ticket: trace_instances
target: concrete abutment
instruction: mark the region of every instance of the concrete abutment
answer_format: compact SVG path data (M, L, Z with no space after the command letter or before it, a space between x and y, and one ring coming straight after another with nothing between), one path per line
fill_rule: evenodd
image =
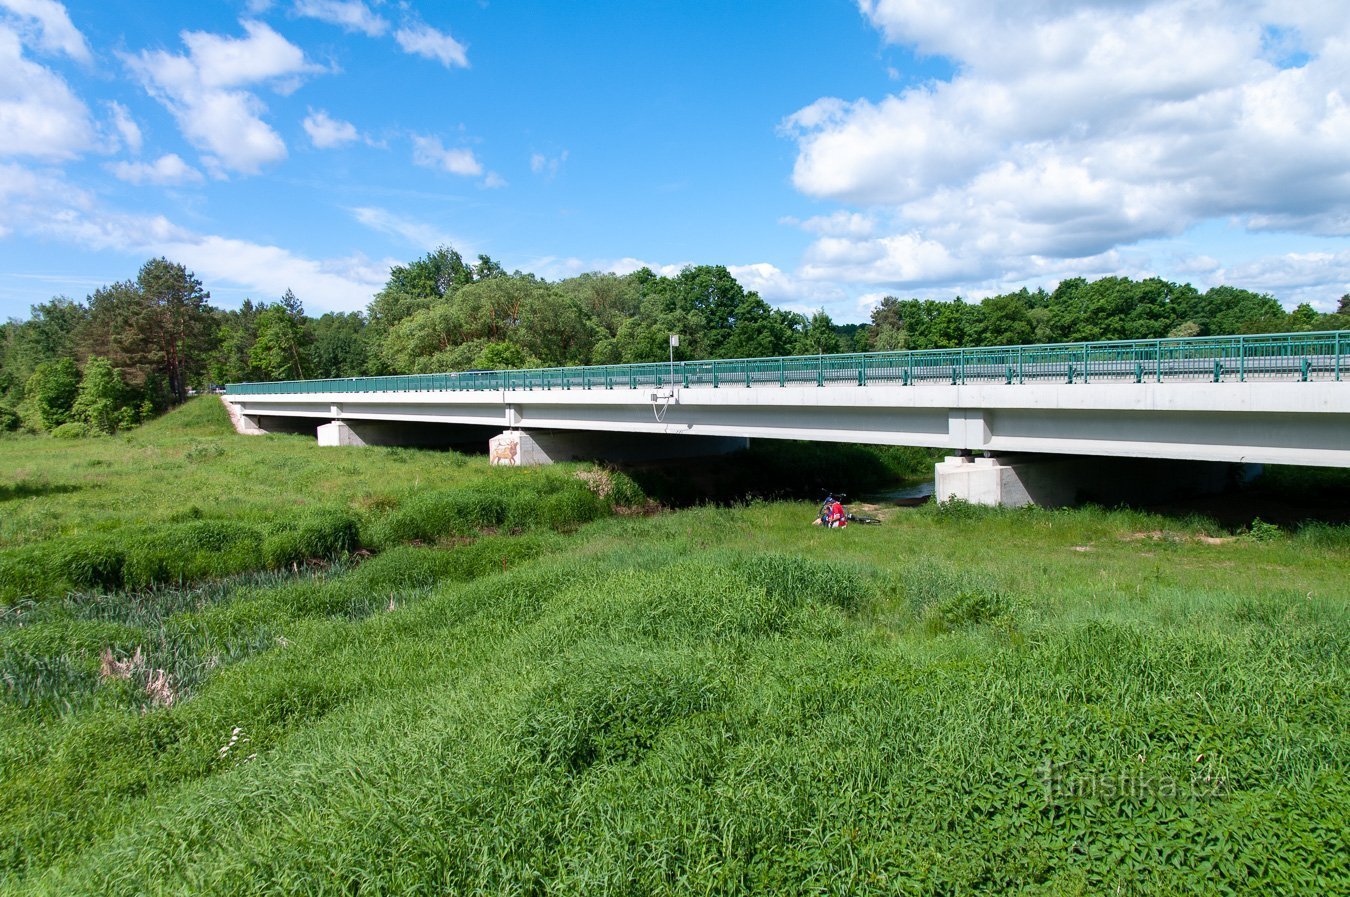
M1143 458L1019 454L953 455L935 465L934 494L937 501L954 498L981 505L1017 507L1033 504L1044 507L1064 507L1090 502L1111 506L1124 503L1149 504L1198 495L1220 493L1251 479L1260 471L1260 465L1224 462Z

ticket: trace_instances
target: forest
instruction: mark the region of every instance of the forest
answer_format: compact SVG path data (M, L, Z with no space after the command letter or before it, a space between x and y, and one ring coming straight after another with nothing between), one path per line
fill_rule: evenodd
M81 301L61 296L32 307L30 318L0 324L0 432L17 430L75 437L123 430L182 402L191 394L231 382L655 361L667 358L669 333L680 334L679 360L1319 330L1350 329L1350 294L1341 297L1336 313L1324 314L1305 304L1286 312L1276 297L1226 285L1200 290L1156 278L1067 279L1052 291L1024 289L978 301L883 298L865 324L836 324L823 309L809 315L774 307L719 265L688 266L672 278L644 269L625 275L590 273L553 282L519 271L509 273L487 255L470 262L445 245L406 265L397 265L364 312L306 314L302 300L289 290L274 300L245 300L238 309L217 309L201 281L182 265L163 258L148 260L134 278L102 287Z

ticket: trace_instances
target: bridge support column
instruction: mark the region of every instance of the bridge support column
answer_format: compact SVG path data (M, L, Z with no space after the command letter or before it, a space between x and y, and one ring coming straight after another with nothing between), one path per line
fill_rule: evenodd
M1018 507L1030 504L1047 507L1063 507L1090 501L1106 505L1160 503L1171 499L1221 492L1251 478L1260 465L1199 461L1030 454L1006 454L989 457L951 456L935 465L935 498L940 501L954 497L974 504Z
M580 460L631 461L656 460L710 456L729 453L748 448L749 438L734 437L616 433L564 430L507 430L489 441L490 460L493 465L530 466Z
M349 446L362 446L372 444L366 440L353 428L346 421L336 420L330 423L322 425L317 428L317 437L318 445L326 447Z

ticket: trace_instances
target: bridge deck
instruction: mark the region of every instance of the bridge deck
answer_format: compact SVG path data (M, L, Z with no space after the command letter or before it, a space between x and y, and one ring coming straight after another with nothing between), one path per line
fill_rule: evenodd
M1223 382L1340 380L1350 377L1350 330L1188 339L1170 339L694 361L496 371L485 371L229 384L227 395L249 395L584 389L643 389L677 387L766 387L941 383L955 385L989 383Z

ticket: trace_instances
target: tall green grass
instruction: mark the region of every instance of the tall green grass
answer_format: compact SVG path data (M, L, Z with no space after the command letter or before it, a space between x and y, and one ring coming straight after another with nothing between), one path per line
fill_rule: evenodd
M78 536L48 556L53 539L14 539L0 554L16 579L55 558L49 586L3 605L0 634L0 891L7 894L650 893L1338 893L1350 879L1347 851L1347 557L1345 528L1325 525L1236 537L1205 522L1123 511L1002 511L947 505L894 512L881 527L813 528L813 503L772 503L622 518L570 468L503 472L434 454L373 452L369 463L405 473L377 487L361 471L333 475L336 491L274 481L276 494L233 515L203 505L198 516L151 505L141 518L107 504L81 506L100 486L20 498L61 510ZM160 543L180 571L195 571L192 545L249 559L226 576L168 572L166 582L126 591L132 556ZM311 445L266 439L255 464L306 479ZM24 477L81 484L76 456ZM162 452L179 437L167 431L144 445ZM336 561L304 563L330 549Z

